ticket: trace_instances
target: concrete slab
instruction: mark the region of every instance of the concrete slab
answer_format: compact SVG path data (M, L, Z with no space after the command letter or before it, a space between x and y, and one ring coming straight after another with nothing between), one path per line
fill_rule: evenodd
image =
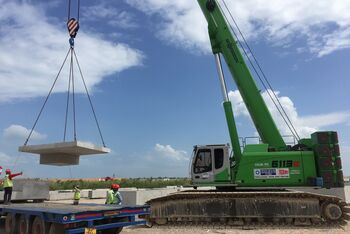
M46 165L59 166L75 165L79 165L80 157L80 156L71 155L63 154L41 154L40 157L40 164Z
M99 147L91 143L79 141L75 141L71 142L64 142L48 144L19 146L19 152L23 152L35 154L40 154L40 164L48 165L61 166L74 165L78 165L79 163L80 156L98 154L103 154L110 153L110 149L105 147Z

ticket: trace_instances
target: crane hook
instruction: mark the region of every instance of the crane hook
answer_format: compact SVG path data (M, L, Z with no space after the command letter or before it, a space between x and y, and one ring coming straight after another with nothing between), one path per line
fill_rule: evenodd
M76 18L72 18L67 22L67 26L70 37L69 41L71 46L74 46L74 39L76 36L79 29L79 24L78 20L74 19Z
M71 17L71 0L69 0L68 3L68 16L67 27L70 37L69 42L72 48L74 45L74 39L76 36L79 29L80 8L80 0L77 1L77 18Z

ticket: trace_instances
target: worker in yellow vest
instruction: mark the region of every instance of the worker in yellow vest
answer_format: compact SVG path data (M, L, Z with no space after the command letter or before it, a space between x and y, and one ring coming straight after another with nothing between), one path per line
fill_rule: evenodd
M78 205L81 197L81 192L78 185L75 185L73 190L74 192L74 198L73 205Z
M118 184L113 184L112 183L111 188L107 193L107 198L105 204L108 204L121 205L122 201L122 197L119 191L120 185Z
M18 173L12 174L10 169L6 169L5 173L4 182L3 180L4 196L4 204L11 204L11 199L13 187L13 180L11 180L15 177L23 174L22 172Z

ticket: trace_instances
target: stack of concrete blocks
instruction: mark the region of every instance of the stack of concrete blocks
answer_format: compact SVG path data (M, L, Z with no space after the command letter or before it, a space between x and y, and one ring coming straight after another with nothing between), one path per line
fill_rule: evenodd
M123 188L119 190L123 198L123 205L129 206L138 205L143 205L149 200L159 197L165 196L169 194L181 191L182 189L175 186L174 187L170 187L155 189L147 189L127 188ZM106 199L108 189L97 189L95 190L81 190L81 198L98 199ZM50 201L67 200L72 200L74 196L74 192L71 190L65 190L61 191L50 191Z
M39 201L49 200L49 183L45 181L38 180L32 179L14 179L14 184L12 196L12 201L26 201L30 200ZM3 202L3 196L4 192L2 190L0 193L0 202Z

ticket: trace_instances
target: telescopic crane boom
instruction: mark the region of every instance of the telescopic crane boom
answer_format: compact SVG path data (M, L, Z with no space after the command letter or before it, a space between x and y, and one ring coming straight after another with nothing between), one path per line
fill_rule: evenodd
M208 30L213 53L215 55L217 63L221 63L219 57L221 53L223 55L228 66L237 85L239 91L245 103L263 143L265 143L276 150L286 150L286 145L278 129L277 128L253 78L249 70L237 45L237 41L233 36L230 30L230 28L219 8L217 2L214 0L197 0L208 22ZM227 91L224 89L224 99L225 103L230 102L227 98ZM232 125L234 121L232 117L228 119L229 126ZM231 137L238 138L238 134L232 132ZM226 115L230 115L226 111L229 104L224 104ZM222 87L225 81L221 79ZM234 143L239 139L233 139ZM235 144L231 143L235 149Z

